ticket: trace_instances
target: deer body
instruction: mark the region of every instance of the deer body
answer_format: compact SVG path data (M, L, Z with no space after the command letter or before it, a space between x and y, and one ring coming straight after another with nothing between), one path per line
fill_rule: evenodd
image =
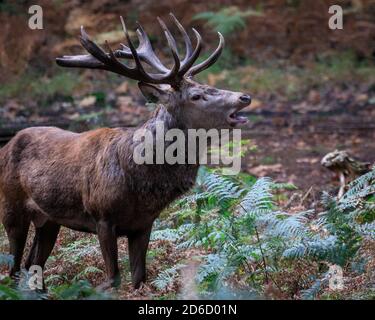
M133 160L133 152L135 145L133 141L133 134L136 129L108 128L94 130L79 134L51 127L37 127L23 130L1 151L2 164L0 171L9 173L2 181L4 194L8 194L7 186L14 187L11 181L17 181L18 195L22 194L22 200L27 210L42 213L45 218L49 218L62 225L80 231L96 232L95 221L110 215L116 226L118 235L125 235L129 232L136 231L150 225L165 206L191 187L195 180L198 165L138 165ZM155 121L154 117L143 126L147 127ZM139 219L141 213L143 219Z
M199 164L147 164L139 165L134 162L133 153L137 143L133 138L136 129L104 128L78 134L52 127L35 127L20 131L0 152L0 219L8 235L11 253L14 257L14 265L10 272L11 276L19 271L28 230L31 222L35 225L36 231L32 247L25 264L26 269L33 265L39 265L43 267L54 245L61 225L76 230L97 234L105 263L108 280L105 285L118 285L120 280L117 259L117 237L127 235L129 245L129 257L133 283L136 288L146 279L145 258L153 222L167 205L188 190L194 184ZM192 62L188 60L196 53L187 47L189 55L180 63L174 53L176 67L171 71L166 71L164 67L155 64L155 56L150 52L146 55L142 53L149 42L143 30L139 31L140 47L135 51L124 27L132 57L147 62L163 73L162 75L135 74L135 69L129 69L115 58L126 56L127 51L105 53L89 39L82 30L82 43L91 56L63 57L59 64L70 67L84 67L104 69L123 74L141 81L139 85L143 94L151 100L157 100L162 104L142 127L154 133L156 121L162 121L166 130L176 128L184 130L192 128L214 128L231 127L245 121L235 113L250 103L250 97L241 93L222 90L199 84L190 79L182 76L181 72L199 72L214 62L222 50L217 50L207 61L191 68ZM175 48L166 27L161 23L173 53ZM186 33L175 19L188 47ZM161 83L167 83L169 87L161 87ZM198 45L200 40L196 32Z

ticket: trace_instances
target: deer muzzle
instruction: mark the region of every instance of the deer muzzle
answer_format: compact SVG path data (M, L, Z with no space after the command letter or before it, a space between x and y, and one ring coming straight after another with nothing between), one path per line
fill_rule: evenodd
M244 94L239 97L237 106L236 107L231 109L227 117L227 121L230 126L234 127L238 125L245 124L248 122L248 118L239 112L251 103L251 96L247 94Z

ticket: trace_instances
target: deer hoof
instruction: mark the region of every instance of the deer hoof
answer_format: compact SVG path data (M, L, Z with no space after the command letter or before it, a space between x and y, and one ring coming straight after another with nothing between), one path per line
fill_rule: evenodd
M104 282L95 288L100 291L104 291L113 288L117 288L119 287L121 283L121 279L120 276L116 276L116 277L109 279Z

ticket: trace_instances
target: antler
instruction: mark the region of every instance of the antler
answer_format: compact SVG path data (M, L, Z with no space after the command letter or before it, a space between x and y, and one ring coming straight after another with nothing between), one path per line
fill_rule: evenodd
M190 39L185 29L171 12L172 19L182 35L184 40L186 53L184 59L181 61L178 55L176 41L163 21L159 18L157 18L167 40L174 62L172 70L164 66L153 50L151 43L145 31L139 23L136 32L139 42L138 48L135 48L128 33L124 20L120 17L125 37L127 41L127 46L121 43L121 50L113 51L106 40L105 44L107 52L106 52L91 40L82 26L80 41L82 45L89 53L88 55L65 56L55 59L58 65L66 67L76 67L107 70L127 77L136 80L148 83L157 84L169 84L174 87L178 87L184 77L191 77L207 68L217 61L221 53L224 46L224 37L219 33L220 42L217 48L208 59L193 67L193 65L199 56L202 48L202 39L199 33L193 27L192 29L196 38L196 45L194 51ZM133 59L135 64L133 68L126 65L119 61L120 58ZM155 69L160 73L152 73L146 72L141 62L142 61Z

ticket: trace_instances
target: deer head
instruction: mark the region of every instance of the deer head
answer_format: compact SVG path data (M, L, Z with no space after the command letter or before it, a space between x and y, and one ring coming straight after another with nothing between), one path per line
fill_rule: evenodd
M144 96L150 101L160 103L186 128L218 128L233 127L247 122L247 118L237 115L239 111L251 103L251 97L246 94L224 90L200 84L193 80L193 76L206 69L216 62L221 54L224 46L224 37L219 33L219 44L216 50L204 61L198 64L194 65L199 56L202 46L202 39L199 33L193 28L192 30L196 38L196 44L194 50L191 41L186 31L174 15L170 14L173 20L183 37L186 51L184 58L180 60L175 39L163 21L157 18L165 36L174 62L172 69L165 67L153 51L149 38L140 24L136 32L139 40L139 47L135 48L122 17L120 17L128 46L121 44L121 49L113 51L105 41L106 52L91 40L82 26L80 40L83 47L88 51L90 55L65 56L55 59L58 65L66 67L76 67L107 70L132 79L139 81L139 87ZM119 59L132 59L136 66L130 67L119 61ZM143 66L142 61L150 67L156 70L156 73L147 72Z

